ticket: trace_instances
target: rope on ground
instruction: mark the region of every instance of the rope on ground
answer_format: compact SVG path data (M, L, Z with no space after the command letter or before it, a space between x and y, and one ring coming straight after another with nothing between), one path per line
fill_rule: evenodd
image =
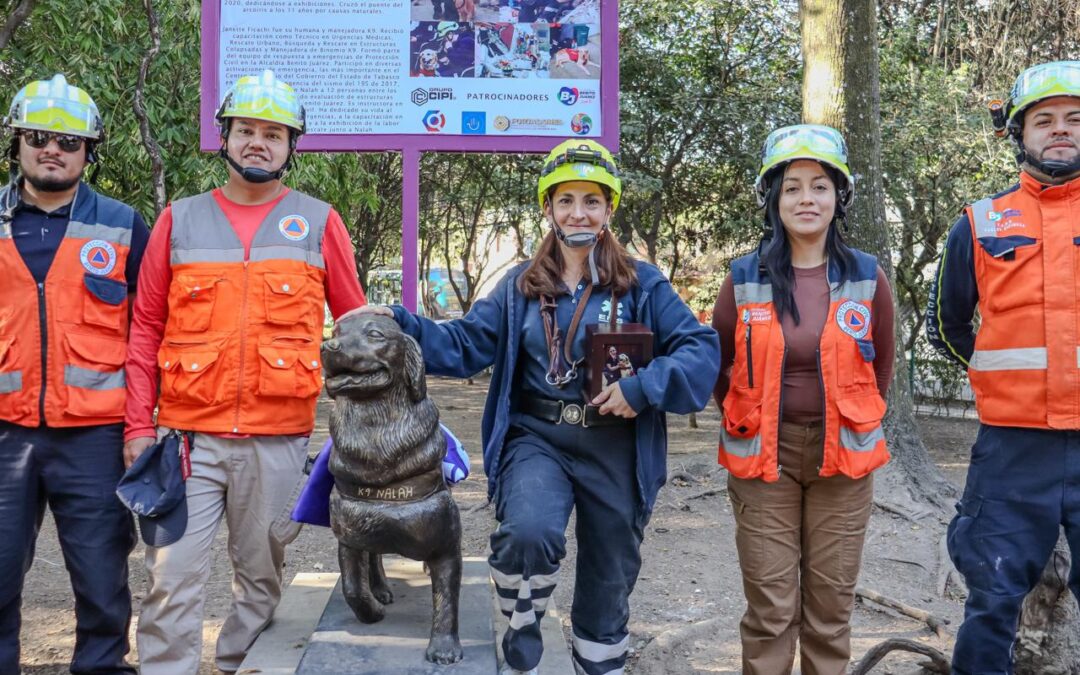
M946 622L928 611L913 607L897 600L883 595L873 590L862 587L857 587L855 592L857 597L897 611L907 616L923 622L929 627L943 640L949 640L949 634L946 628Z
M925 671L946 675L950 674L950 665L948 660L942 652L934 648L906 639L893 638L885 641L870 649L851 670L851 675L865 675L891 651L899 650L916 653L930 658L930 662L923 662L919 664Z

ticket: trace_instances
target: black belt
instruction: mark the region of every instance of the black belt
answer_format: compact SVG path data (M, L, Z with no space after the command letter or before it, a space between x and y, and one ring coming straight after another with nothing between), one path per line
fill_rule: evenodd
M584 427L619 426L631 424L634 420L621 417L611 414L600 414L598 406L546 399L524 394L521 398L520 408L522 412L540 419L558 424L565 423Z

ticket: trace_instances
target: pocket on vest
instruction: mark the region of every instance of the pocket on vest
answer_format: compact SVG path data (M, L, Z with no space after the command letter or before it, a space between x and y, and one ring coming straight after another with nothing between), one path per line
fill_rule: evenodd
M187 342L170 340L161 346L158 356L158 364L161 371L161 383L162 395L175 400L208 404L217 404L225 400L225 394L222 390L221 382L223 370L220 363L221 349L214 344L203 342Z
M306 399L316 395L322 386L321 367L318 345L308 338L277 338L267 344L259 345L259 374L257 388L257 393L262 396L285 397Z
M980 280L980 296L986 300L990 309L1000 312L1043 302L1043 285L1035 282L1043 278L1040 241L1029 236L1016 235L1001 237L982 237L978 239L979 247L975 254L979 256L985 271ZM1037 271L1027 269L1030 263L1039 266Z
M283 325L295 325L299 323L309 324L312 304L305 287L309 280L306 275L300 274L269 273L264 276L265 283L264 304L268 323Z
M170 314L175 317L179 330L186 332L202 332L210 329L216 300L216 286L222 280L218 277L212 276L179 275L176 280L179 289L175 299L175 310L170 309Z
M724 416L723 422L728 435L737 438L750 438L756 436L760 431L762 411L762 400L735 394L725 397L723 408Z
M127 304L128 288L126 283L117 280L86 274L84 278L84 285L87 291L84 295L82 313L83 319L86 324L93 325L123 333L127 320Z
M0 337L0 394L5 394L17 392L22 390L22 372L13 368L15 359L12 349L16 339L13 335L12 336Z
M126 341L102 336L68 332L64 340L67 361L64 366L64 382L68 399L66 412L71 415L83 417L111 417L123 414L126 381L123 367L126 355Z
M876 385L876 374L874 369L875 349L872 339L862 339L850 338L841 335L841 340L837 347L839 352L839 363L838 367L839 385L845 389L849 388L864 389L869 385Z

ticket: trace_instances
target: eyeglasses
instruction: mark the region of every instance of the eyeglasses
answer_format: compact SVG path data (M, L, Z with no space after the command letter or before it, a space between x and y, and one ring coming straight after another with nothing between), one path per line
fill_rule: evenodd
M45 148L51 140L56 140L59 148L63 151L69 153L75 152L82 148L85 141L84 137L68 134L60 134L39 130L21 130L20 134L30 148L40 149Z
M605 169L613 176L618 177L618 171L614 164L606 160L601 152L584 147L572 148L561 155L550 161L541 170L540 177L543 177L555 171L559 166L569 163L584 163L598 166Z

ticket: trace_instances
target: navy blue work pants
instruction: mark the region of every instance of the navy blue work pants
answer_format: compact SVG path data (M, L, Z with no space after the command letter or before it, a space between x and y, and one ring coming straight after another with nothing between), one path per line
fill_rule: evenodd
M1059 537L1059 528L1063 525L1074 562L1068 582L1075 596L1080 596L1080 431L1062 431L1000 427L981 425L974 445L965 490L948 530L948 550L957 569L963 574L970 591L954 651L952 666L954 675L1012 674L1012 654L1019 614L1025 595L1036 585Z
M565 532L572 510L576 509L577 564L573 605L571 611L573 655L577 667L588 675L622 672L628 649L629 596L635 584L641 564L640 549L645 521L639 502L633 425L595 428L549 423L525 415L512 429L503 452L495 496L498 529L492 534L490 564L502 610L511 622L502 644L507 664L525 672L540 663L543 647L539 624L554 589L561 562L566 552Z
M128 584L128 556L135 544L133 520L114 493L123 471L121 424L76 428L29 428L0 422L0 619L0 674L19 673L20 612L24 577L33 560L36 540L47 504L53 514L63 555L75 596L76 638L70 672L80 674L136 673L124 660L129 650L128 629L131 617L131 600Z

